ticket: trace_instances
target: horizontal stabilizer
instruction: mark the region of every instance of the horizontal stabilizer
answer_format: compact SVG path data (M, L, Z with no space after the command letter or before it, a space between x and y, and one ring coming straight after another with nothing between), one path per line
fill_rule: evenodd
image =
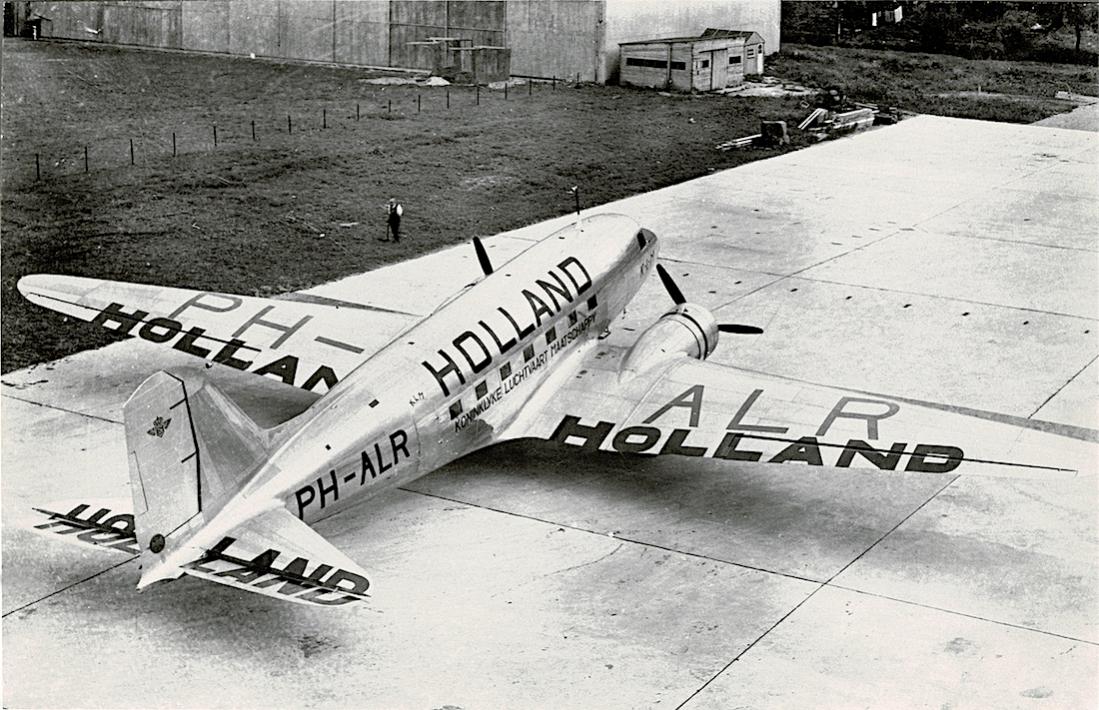
M235 529L191 562L183 564L180 569L187 574L222 584L280 599L325 606L334 606L367 601L370 584L365 571L307 525L284 508L277 508L253 518Z
M68 500L51 503L41 507L33 508L33 517L26 521L25 527L37 533L54 537L77 544L122 552L133 556L140 554L135 535L134 516L129 510L129 501L103 500L76 501Z

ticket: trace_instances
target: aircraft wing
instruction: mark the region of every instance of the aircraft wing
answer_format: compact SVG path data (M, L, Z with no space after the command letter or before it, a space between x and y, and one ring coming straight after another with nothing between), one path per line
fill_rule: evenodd
M297 294L278 299L244 296L58 275L30 275L19 280L18 289L29 300L41 306L128 335L227 366L264 376L322 395L351 370L420 318L415 315Z
M682 357L631 378L620 377L618 368L624 349L600 345L556 382L549 382L534 397L523 414L505 434L506 438L535 437L592 450L655 455L671 454L738 461L844 467L913 472L971 474L1033 478L1071 476L1096 472L1099 447L1093 442L1038 429L1034 422L986 413L952 411L948 408L841 390L748 371Z

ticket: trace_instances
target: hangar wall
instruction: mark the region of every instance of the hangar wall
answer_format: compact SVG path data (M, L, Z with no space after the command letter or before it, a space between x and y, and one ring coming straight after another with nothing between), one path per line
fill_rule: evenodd
M617 80L619 42L698 33L708 27L755 30L764 37L768 54L778 50L780 0L215 0L192 2L177 0L102 0L80 2L30 2L30 15L43 18L41 36L120 44L359 65L427 68L431 65L422 47L410 43L441 36L460 38L471 44L511 47L511 74L542 77L579 78L585 81Z

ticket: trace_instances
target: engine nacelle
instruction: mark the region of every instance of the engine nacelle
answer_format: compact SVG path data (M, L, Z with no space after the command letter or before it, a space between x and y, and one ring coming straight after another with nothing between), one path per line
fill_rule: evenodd
M664 315L655 323L644 331L622 361L620 375L636 375L677 357L685 356L705 360L716 348L719 334L717 322L712 314L704 308L695 304L683 303Z

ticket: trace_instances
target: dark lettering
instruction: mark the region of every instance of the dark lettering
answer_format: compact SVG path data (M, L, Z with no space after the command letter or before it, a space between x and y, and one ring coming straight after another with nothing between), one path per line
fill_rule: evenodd
M269 549L254 558L249 565L216 573L215 576L231 578L242 584L249 584L263 576L272 572L271 566L279 555L279 550Z
M270 347L275 350L288 338L295 333L311 319L311 315L304 316L296 323L292 325L283 324L263 319L263 317L273 309L275 305L266 305L237 329L232 335L235 338L241 335L253 325L264 326L283 333L273 341Z
M728 430L762 431L763 432L786 433L789 428L776 426L754 425L741 424L744 417L763 391L762 389L755 389L744 402L730 421L726 428Z
M501 354L507 353L510 349L516 345L517 340L513 338L508 340L506 343L501 342L499 338L489 325L484 321L482 320L478 322L492 338Z
M615 436L612 442L613 449L621 453L641 453L651 448L660 438L661 432L657 427L631 426L620 430ZM630 441L631 437L640 437L641 441Z
M701 411L704 391L704 385L698 384L690 387L681 394L661 407L642 422L646 424L653 423L661 416L674 407L685 407L690 409L689 427L697 427Z
M390 434L390 440L394 461L398 460L398 453L403 451L405 458L412 458L407 447L408 438L407 434L402 428Z
M815 466L823 465L818 443L815 437L800 437L796 442L792 443L773 456L768 462L774 463L802 462Z
M859 454L877 468L881 470L895 470L906 447L905 442L894 443L888 451L877 449L864 441L856 439L850 439L840 454L836 463L836 467L851 467L855 454Z
M246 361L233 357L240 348L245 346L245 342L237 339L231 339L213 358L214 362L220 363L239 370L245 370L254 363L251 361Z
M323 382L326 388L326 391L330 391L337 383L338 379L333 370L328 365L321 365L315 371L305 382L301 387L303 390L312 391L318 383Z
M521 292L526 299L534 317L536 326L541 325L542 321L541 314L544 313L547 319L552 319L554 312L547 306L545 302L532 292L523 288Z
M205 333L204 329L197 327L192 327L182 338L173 345L174 349L199 357L204 358L210 354L210 350L195 345L195 341Z
M373 463L366 451L361 451L361 466L360 485L364 485L368 472L371 479L376 478L378 475Z
M660 451L661 455L703 456L706 452L706 447L690 446L684 446L683 443L686 437L690 433L690 429L674 429Z
M451 393L445 382L444 377L448 374L452 373L457 377L460 384L464 385L466 380L459 368L450 356L444 350L439 350L438 354L445 359L447 364L442 368L437 370L431 364L426 361L422 361L422 365L434 376L441 388L445 396L449 396Z
M148 311L136 310L132 313L124 313L122 304L112 303L105 308L93 319L92 323L108 329L120 334L127 334L148 315ZM117 327L108 327L109 322L119 323Z
M536 327L536 324L531 324L522 329L520 329L517 323L510 313L502 307L498 307L497 310L502 313L516 331L517 337L521 340L534 331Z
M491 354L481 339L471 331L466 330L453 340L453 345L466 359L474 373L478 373L485 369L491 362ZM463 342L472 341L478 345L484 357L479 362L475 362L463 345Z
M964 458L964 451L956 446L918 444L911 455L905 470L911 472L946 473L955 470L960 464ZM935 457L945 459L942 461L927 461L927 457Z
M740 450L737 448L744 435L739 433L727 433L723 438L714 452L713 457L727 460L748 461L758 461L762 456L762 452L746 450Z
M171 319L160 317L151 319L145 323L139 332L139 336L143 339L156 343L165 343L178 335L182 328L182 323ZM163 330L157 331L158 328Z
M312 486L308 486L299 489L295 492L295 496L299 512L298 513L299 518L304 518L304 509L313 502L315 498L315 493Z
M322 478L317 478L317 485L320 495L320 506L322 509L326 507L326 494L332 494L332 502L338 501L339 495L337 476L335 470L330 470L329 474L331 481L331 486L325 486Z
M179 306L176 310L168 315L172 318L177 318L188 308L192 306L212 312L227 312L236 308L242 304L242 299L231 295L212 293L207 293L196 294ZM205 303L205 300L211 298L225 300L230 304L224 307L219 307L213 304Z
M896 414L900 408L896 403L879 400L843 396L825 418L815 436L824 436L837 418L863 419L867 422L868 439L878 439L878 421ZM869 413L845 412L844 409L847 404L856 402L883 405L887 410L883 413Z
M393 463L387 465L384 461L379 444L374 443L373 447L377 458L379 467L378 472L380 475L393 467Z
M299 359L294 356L285 356L256 370L254 374L263 375L274 375L288 385L294 385Z
M558 283L554 284L538 279L534 282L540 287L553 302L555 308L559 311L572 300L572 296L565 285L563 280L557 274L550 272L549 275ZM557 296L560 296L562 300L559 302Z
M570 256L558 264L558 268L572 281L578 295L582 293L591 287L592 283L591 277L581 262L574 257ZM577 279L569 269L570 266L577 268L582 276L582 281Z
M605 440L615 425L611 422L601 421L593 426L580 424L580 419L572 415L566 415L561 421L549 440L562 444L570 444L569 439L573 437L582 439L583 443L579 445L584 451L597 451Z

